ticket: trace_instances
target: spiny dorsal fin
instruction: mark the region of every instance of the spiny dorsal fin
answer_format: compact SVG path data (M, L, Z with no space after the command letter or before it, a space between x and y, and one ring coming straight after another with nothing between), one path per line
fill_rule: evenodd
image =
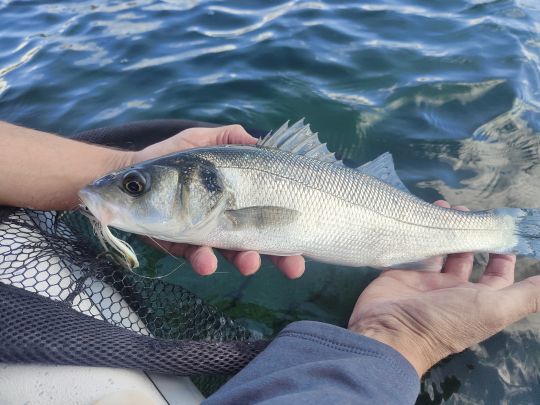
M325 144L320 142L318 138L317 133L313 133L308 125L304 124L304 118L289 127L288 121L284 124L274 133L270 133L265 137L257 142L258 146L278 149L305 156L325 162L333 163L336 166L345 167L342 161L336 159L335 154L329 151ZM391 154L387 152L375 159L355 169L360 172L370 175L377 178L394 187L406 192L409 192L396 173L393 160Z
M321 143L318 138L317 133L313 133L308 124L304 125L304 118L289 127L289 121L284 124L274 133L270 133L265 137L258 141L257 145L263 147L274 148L309 157L321 161L342 164L335 159L335 154L330 152L325 144Z

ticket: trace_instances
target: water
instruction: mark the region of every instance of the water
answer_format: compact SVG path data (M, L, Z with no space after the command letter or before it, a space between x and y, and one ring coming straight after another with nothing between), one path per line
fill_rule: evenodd
M536 0L375 1L371 3L352 1L163 1L140 0L125 2L82 1L63 4L27 1L0 1L0 119L68 135L89 128L154 118L186 118L225 123L238 122L253 128L273 129L286 120L304 117L338 155L358 164L387 150L393 153L400 176L412 191L430 201L440 197L475 208L540 205L539 71L540 61L540 6ZM186 286L267 336L294 319L316 319L343 325L358 294L377 273L366 269L352 269L309 263L305 277L296 281L286 280L268 264L254 277L242 278L223 262L217 275L207 278L196 277L184 266L170 280ZM540 401L540 319L537 315L514 325L486 342L440 363L424 380L419 403L531 403ZM518 278L540 273L538 264L522 259L518 265ZM157 271L164 273L177 264L167 257L158 260Z

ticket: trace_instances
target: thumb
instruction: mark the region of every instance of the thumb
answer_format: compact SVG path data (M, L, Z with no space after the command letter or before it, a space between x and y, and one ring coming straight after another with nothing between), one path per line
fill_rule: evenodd
M174 136L165 140L149 146L142 150L134 153L130 163L137 163L145 160L190 148L230 144L244 144L251 145L256 143L257 139L253 137L240 125L229 125L227 126L206 128L206 127L189 128Z
M213 130L217 132L216 141L217 144L255 144L257 141L257 139L253 137L240 125L229 125L224 127L213 128Z
M499 306L506 316L505 317L506 326L530 314L540 312L540 276L533 276L498 291L501 299Z

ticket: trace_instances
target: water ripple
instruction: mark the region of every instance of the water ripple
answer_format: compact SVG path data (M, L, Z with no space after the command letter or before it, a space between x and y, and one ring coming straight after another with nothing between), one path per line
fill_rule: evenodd
M40 49L41 47L37 46L32 48L22 55L19 60L12 64L4 67L0 69L0 77L1 77L14 70L24 65L24 64L29 62L37 53Z
M240 10L221 6L212 6L208 7L209 11L241 16L250 15L261 18L250 25L228 30L213 30L196 27L192 29L205 35L211 37L223 37L227 38L241 36L259 29L266 26L275 20L282 17L286 14L294 11L314 9L320 10L324 10L325 6L319 2L303 2L291 1L263 12L259 10L250 12L244 9Z
M459 17L456 13L446 12L437 12L430 9L430 8L413 5L387 4L374 4L363 4L358 6L361 10L370 11L383 11L395 13L399 13L405 15L420 16L430 18L435 18L454 19Z
M192 59L200 56L236 50L236 46L232 44L227 44L214 47L201 48L179 53L175 55L171 55L154 58L144 59L123 69L127 71L132 70L137 70L169 63L177 62L188 59Z
M239 122L251 128L274 129L285 121L305 117L338 155L357 165L386 151L393 152L399 174L414 192L429 201L441 197L476 208L500 206L539 206L540 194L540 6L537 0L374 1L332 0L309 1L285 0L228 2L220 0L83 0L75 2L3 1L0 10L0 118L51 131L68 134L85 129L153 118L186 118L218 122ZM532 402L538 398L539 344L537 335L540 323L533 317L491 340L436 367L424 381L420 403L466 403L515 401ZM306 276L290 285L280 277L264 283L271 270L249 279L258 302L269 308L280 306L271 325L283 325L291 306L303 317L336 322L339 317L344 323L361 288L364 271L309 264ZM212 281L220 293L228 288L234 296L239 285L246 282L230 274ZM265 301L267 285L288 286L296 293ZM520 259L517 270L518 277L539 273L538 264ZM202 295L210 295L208 284L192 279Z

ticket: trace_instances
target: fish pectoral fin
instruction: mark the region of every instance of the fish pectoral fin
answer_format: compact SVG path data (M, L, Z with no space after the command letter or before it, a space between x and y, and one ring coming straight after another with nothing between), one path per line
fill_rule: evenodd
M410 193L397 174L395 170L394 162L391 153L385 152L377 158L358 167L355 170L372 176L402 191Z
M385 270L395 269L396 270L410 270L432 272L438 272L442 270L443 261L438 257L432 257L419 261L400 263L382 268Z
M250 227L259 228L271 226L280 226L289 224L295 221L301 212L296 210L277 206L255 206L232 210L226 210L225 215L236 228L243 228Z

